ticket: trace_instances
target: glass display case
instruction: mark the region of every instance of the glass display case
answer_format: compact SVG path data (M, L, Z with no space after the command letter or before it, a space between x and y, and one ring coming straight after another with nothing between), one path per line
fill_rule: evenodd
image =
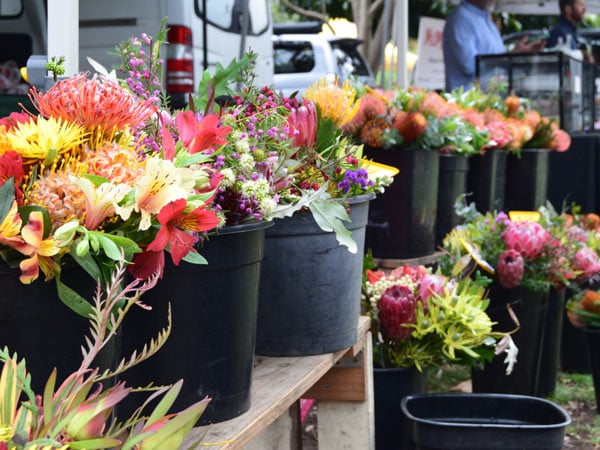
M600 88L600 74L594 65L559 51L553 52L527 53L512 53L477 56L476 75L483 90L502 88L498 91L507 95L512 92L519 96L530 99L531 106L539 110L541 114L558 120L561 127L568 131L585 131L595 129L596 115L597 75Z

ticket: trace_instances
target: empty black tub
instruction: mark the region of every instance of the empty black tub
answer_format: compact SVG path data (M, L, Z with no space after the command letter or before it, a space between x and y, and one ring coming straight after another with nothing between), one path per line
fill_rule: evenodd
M408 450L430 450L453 449L467 450L500 449L535 449L558 450L562 449L566 426L570 425L571 419L567 412L554 403L544 399L530 396L503 394L477 394L417 394L404 397L401 404L402 413L407 429L408 438L412 445Z

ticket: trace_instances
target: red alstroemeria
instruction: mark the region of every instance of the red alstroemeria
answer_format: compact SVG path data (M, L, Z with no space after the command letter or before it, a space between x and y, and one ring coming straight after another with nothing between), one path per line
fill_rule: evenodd
M175 147L175 142L171 133L168 128L163 126L161 130L162 143L163 147L163 155L165 160L173 161L175 157L176 152Z
M35 120L29 113L21 112L12 112L9 116L0 118L0 126L4 126L8 132L9 131L14 128L20 123L25 123L31 120Z
M141 253L138 253L134 255L132 262L127 269L129 273L139 280L146 280L155 273L159 273L160 279L163 276L165 261L164 251L149 251L145 250Z
M375 271L368 269L367 268L366 273L367 279L369 283L374 284L385 276L385 273L382 271Z
M208 231L218 226L219 220L214 211L207 210L205 206L199 207L189 212L185 212L188 202L184 199L179 199L171 202L162 208L157 217L158 222L162 225L153 241L147 247L147 251L160 251L165 249L168 244L174 265L178 265L182 258L192 250L196 241L195 237L190 234L189 231L198 232Z
M20 188L24 176L23 163L22 157L17 152L10 150L0 156L0 186L10 178L14 178L15 195L18 205L22 205L23 199L23 193Z
M176 117L176 122L181 141L188 151L193 154L212 148L218 147L228 142L225 138L233 129L228 126L219 126L219 119L218 115L214 114L207 115L198 121L192 111L182 111Z

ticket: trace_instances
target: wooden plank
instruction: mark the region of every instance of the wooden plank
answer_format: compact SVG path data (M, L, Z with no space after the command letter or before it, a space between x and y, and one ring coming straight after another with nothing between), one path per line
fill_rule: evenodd
M201 442L202 447L218 449L241 449L264 430L280 416L339 361L349 349L345 349L337 352L321 355L298 357L256 357L251 390L251 407L249 411L236 418L216 424L194 428L188 435L184 441L183 448L187 448L197 442ZM360 317L358 331L358 341L364 341L365 335L369 329L370 321L367 317Z
M366 401L366 386L365 371L364 367L334 367L326 374L310 389L304 395L305 398L309 398L317 400L340 401Z

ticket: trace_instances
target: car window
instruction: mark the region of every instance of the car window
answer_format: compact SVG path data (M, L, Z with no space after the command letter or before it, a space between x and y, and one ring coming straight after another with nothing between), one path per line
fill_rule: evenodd
M332 42L331 44L337 65L342 78L346 78L350 76L369 76L370 74L364 59L359 52L356 46L341 42Z
M299 73L307 73L312 71L315 66L315 56L313 47L309 42L303 41L295 41L291 42L278 42L274 43L274 74Z

